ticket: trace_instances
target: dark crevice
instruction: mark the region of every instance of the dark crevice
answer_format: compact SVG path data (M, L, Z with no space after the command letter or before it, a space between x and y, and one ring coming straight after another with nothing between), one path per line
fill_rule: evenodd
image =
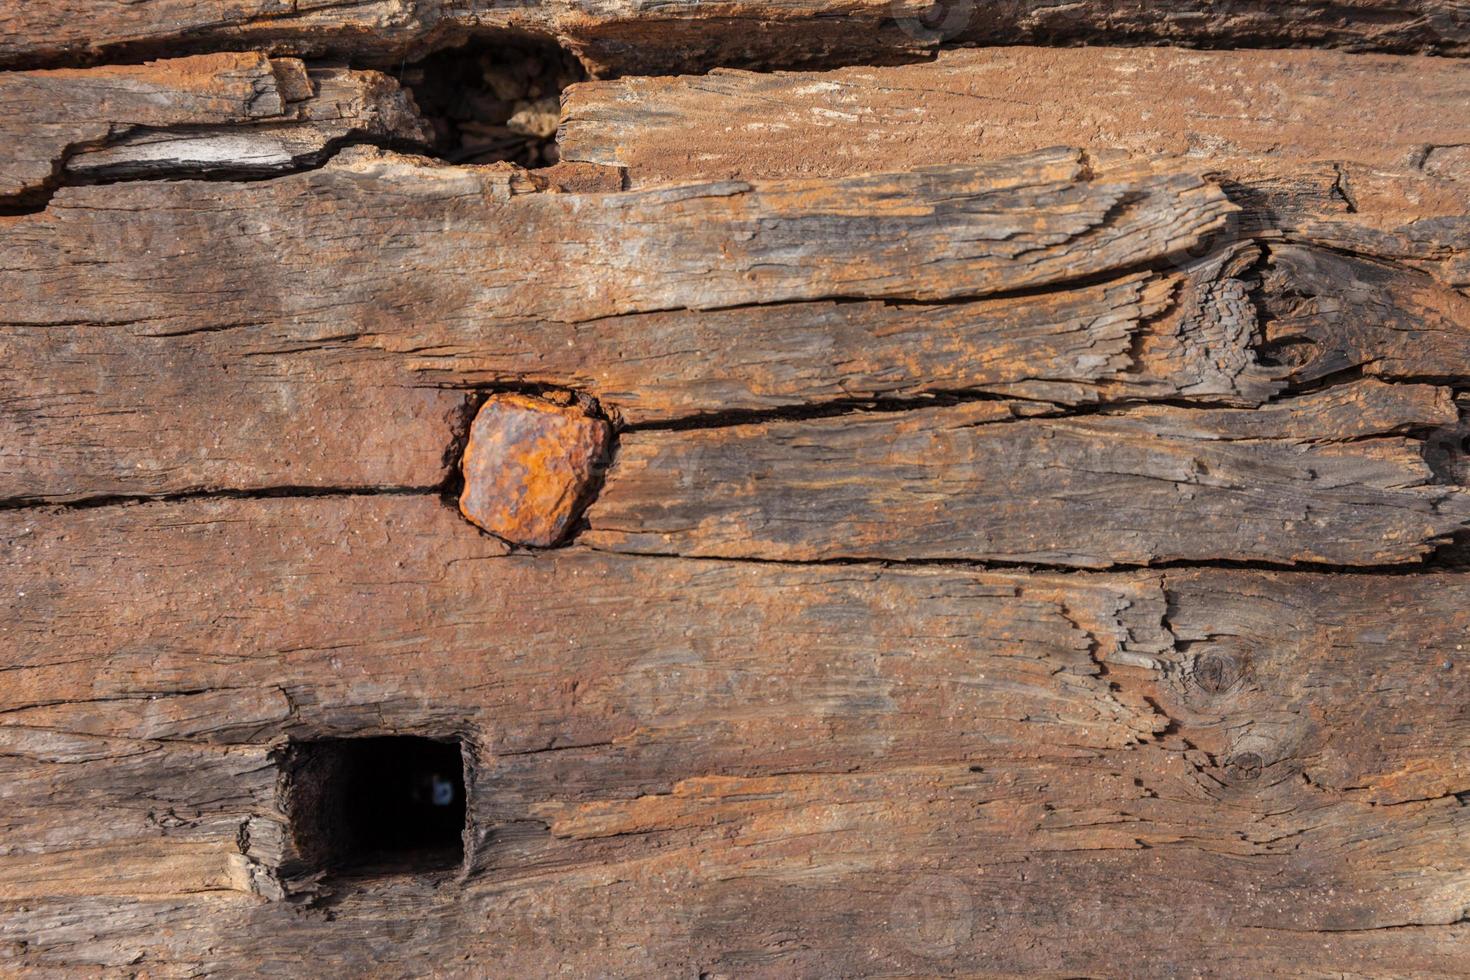
M838 399L822 403L699 412L674 418L628 424L622 431L633 432L698 430L782 422L816 420L856 415L885 414L986 402L1033 406L1038 410L1017 416L1014 421L1051 420L1128 415L1133 409L1163 407L1199 412L1230 411L1248 413L1289 399L1313 394L1367 377L1360 369L1350 369L1321 380L1290 387L1258 406L1249 406L1230 401L1212 401L1205 398L1150 396L1108 398L1093 402L1067 404L980 389L926 389L913 395ZM1441 384L1429 378L1373 378L1385 385ZM1406 433L1403 429L1348 440L1321 437L1323 442L1345 442ZM1433 429L1419 426L1406 434L1425 436ZM1010 420L996 419L997 424Z
M506 543L514 554L535 557L567 551L569 547L610 555L724 563L744 563L803 567L854 566L873 568L953 568L977 571L1013 571L1078 575L1213 568L1255 571L1374 576L1407 576L1439 572L1470 572L1470 530L1458 533L1421 561L1378 565L1345 565L1320 562L1282 562L1230 559L1176 559L1147 563L1120 562L1098 567L995 559L931 558L902 559L852 556L815 559L789 559L709 555L605 549L582 545L576 538L587 526L582 520L565 543L544 548ZM79 510L138 504L220 500L385 496L436 496L457 511L457 496L447 482L436 486L359 488L281 487L252 490L207 490L158 495L112 495L63 502L14 498L0 502L0 511L24 508Z
M1348 175L1341 163L1334 163L1335 178L1332 187L1332 192L1342 200L1346 207L1347 213L1354 214L1358 212L1358 207L1355 199L1348 184Z
M461 463L468 440L471 425L490 392L477 390L466 392L461 408L452 424L451 436L440 462L447 474L446 480L436 489L443 503L458 514L459 500L464 488L464 480Z
M39 186L20 193L0 196L0 218L23 216L37 214L45 211L61 182L61 163L53 164L52 174Z
M877 569L948 568L978 572L1025 572L1081 576L1123 573L1210 569L1329 575L1384 576L1410 576L1446 572L1470 572L1470 564L1458 564L1438 559L1436 554L1418 562L1370 565L1345 565L1322 562L1281 562L1217 558L1175 559L1147 563L1121 562L1098 566L1086 566L993 559L842 557L815 559L785 559L744 556L692 555L683 553L612 549L573 543L583 550L605 555L719 563L734 563L802 567L861 567ZM521 552L535 556L562 549L522 548Z
M597 400L581 393L575 394L589 416L603 420L609 424L609 442L598 464L593 471L591 480L580 495L574 508L575 518L556 546L559 550L571 546L588 527L587 512L600 496L620 451L623 427L617 417L605 411Z
M1358 364L1323 374L1310 380L1289 381L1285 390L1271 401L1277 401L1287 398L1295 398L1323 392L1329 389L1343 386L1369 378L1364 365ZM1373 378L1385 384L1413 384L1412 380L1396 378ZM1280 361L1262 361L1269 366L1278 366ZM1273 348L1269 356L1276 357L1276 352Z
M411 93L422 115L434 128L437 137L430 154L456 164L482 164L506 161L531 169L559 162L556 133L560 118L561 92L569 85L587 78L585 70L573 56L555 44L528 40L509 42L473 42L438 52L394 71L401 84Z
M22 194L0 198L0 218L40 214L48 208L58 191L67 187L90 187L149 182L170 182L195 181L237 183L252 183L272 180L321 169L343 150L355 147L372 147L419 155L425 154L425 147L414 142L355 133L351 133L324 142L318 151L298 158L288 166L268 167L217 163L148 172L116 174L76 174L65 169L65 162L70 153L57 163L52 177L41 187ZM249 133L248 124L237 128L242 133Z
M343 31L336 37L285 23L281 29L268 33L262 29L256 37L238 33L226 36L199 31L168 36L84 46L79 43L52 53L0 59L0 71L26 71L93 68L105 65L140 65L151 61L236 51L258 51L273 57L293 57L305 60L347 61L384 72L440 50L463 44L472 36L488 38L520 37L508 31L473 32L454 25L442 25L405 36L401 42L379 50L361 51L360 33ZM258 27L286 19L266 13L249 18Z
M1166 46L1204 50L1305 49L1461 58L1470 48L1463 16L1436 11L1424 16L1401 10L1379 10L1318 0L1288 14L1265 0L1251 0L1241 9L1214 12L1219 16L1181 23L1178 16L1083 18L1056 17L1045 4L1028 11L982 5L970 0L939 0L906 16L856 16L846 10L808 10L802 16L773 21L740 14L690 16L663 14L654 3L634 18L518 26L475 23L495 5L413 4L412 20L369 34L348 22L336 27L316 23L290 3L276 13L256 12L234 23L192 27L167 36L105 42L70 41L58 51L6 55L0 66L4 70L83 68L104 64L136 64L160 58L246 49L299 57L348 58L382 70L469 43L556 45L560 35L568 48L585 52L584 62L599 69L596 76L696 74L723 68L768 72L923 63L946 51L1008 46L1132 48Z
M946 390L934 389L912 396L839 399L819 404L805 404L749 409L734 409L696 413L676 418L632 424L625 427L625 431L632 432L712 429L777 422L816 420L855 415L886 414L980 402L1026 403L1049 407L1054 411L1026 417L1054 417L1069 413L1086 414L1085 410L1101 406L1062 406L1054 403L970 389Z
M429 486L364 486L360 487L292 486L288 485L259 488L214 488L179 491L159 494L109 494L70 499L54 499L43 497L15 497L0 499L0 511L39 508L58 510L80 510L148 503L168 503L207 500L226 500L322 497L406 496L442 493L443 483Z
M577 59L554 43L518 38L498 43L478 42L441 50L418 62L402 63L392 71L436 134L431 146L405 140L353 132L324 142L320 148L284 165L260 166L222 162L160 167L156 172L74 173L67 170L67 161L86 146L73 146L53 165L53 172L39 188L0 199L0 217L28 215L44 212L60 187L103 186L141 181L202 180L241 183L274 179L319 169L345 148L364 146L433 157L457 164L482 164L506 161L532 170L559 162L556 132L560 119L561 90L588 77ZM195 131L251 133L273 124L264 122L234 126L162 126L158 130L183 134ZM128 129L113 133L104 144L142 130Z
M288 820L297 859L279 870L287 878L319 874L345 875L358 878L449 870L463 867L467 829L467 766L459 739L393 735L290 742L280 763L279 803Z

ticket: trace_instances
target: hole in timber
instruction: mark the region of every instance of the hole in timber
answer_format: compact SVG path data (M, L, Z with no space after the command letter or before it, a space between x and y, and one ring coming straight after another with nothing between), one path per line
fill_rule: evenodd
M436 129L436 154L449 162L475 164L509 161L531 169L559 161L555 137L560 115L560 93L566 86L586 78L580 62L556 45L526 41L518 43L473 43L457 48L442 50L399 71L400 82L411 91L420 110Z
M466 810L464 767L460 741L405 736L383 736L292 743L286 769L285 809L301 860L316 870L369 874L415 873L456 868L462 863Z

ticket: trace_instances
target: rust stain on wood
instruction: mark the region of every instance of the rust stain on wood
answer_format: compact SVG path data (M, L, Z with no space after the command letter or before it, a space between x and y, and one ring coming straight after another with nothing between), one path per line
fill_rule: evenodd
M464 486L459 503L462 514L473 523L507 541L525 546L548 547L560 543L586 504L603 467L611 439L611 426L573 401L563 404L520 394L496 394L487 399L472 423L462 463Z

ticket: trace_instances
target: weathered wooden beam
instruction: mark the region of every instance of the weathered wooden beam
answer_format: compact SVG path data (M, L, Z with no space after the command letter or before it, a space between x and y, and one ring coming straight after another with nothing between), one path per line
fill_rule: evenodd
M52 211L9 226L5 287L15 297L0 327L8 443L19 458L0 494L10 499L64 499L231 488L435 486L450 476L469 405L454 388L547 384L587 391L632 424L864 399L974 390L1068 404L1181 397L1234 405L1260 404L1292 370L1260 364L1250 262L1193 265L1187 279L1160 272L1045 294L919 306L863 297L987 290L972 278L914 272L913 282L812 280L810 291L844 298L790 302L807 270L794 267L785 286L748 288L747 274L772 275L763 254L732 263L726 293L703 296L701 266L728 262L714 236L662 228L660 195L538 195L523 173L459 171L358 154L295 183L65 190ZM999 137L979 143L981 154L1080 133L1063 111L1037 129L965 94L972 75L1024 79L1027 59L1103 58L1121 80L1137 69L1148 80L1196 60L1228 82L1240 79L1247 54L999 52L997 70L957 55L930 66L784 76L785 102L764 76L714 75L726 100L804 105L813 86L836 85L901 161L905 150L876 107L906 81L954 98L924 129L952 136L1001 112ZM1372 319L1339 320L1306 351L1318 365L1365 362L1328 354L1376 322L1372 372L1388 377L1451 379L1464 374L1463 300L1405 268L1320 256L1309 261L1338 270L1313 291L1341 287ZM1412 112L1388 135L1325 119L1309 100L1288 101L1269 121L1309 149L1265 155L1267 131L1245 125L1229 154L1281 199L1281 187L1258 173L1334 149L1381 163L1421 139L1458 139L1454 112ZM1453 218L1415 224L1422 240L1311 218L1300 225L1336 248L1389 251L1403 264L1465 265ZM574 92L568 146L586 145L589 120L613 118L636 84L617 83ZM296 62L235 55L182 60L224 75L216 63L243 64L252 85L300 72ZM556 217L587 226L578 253L553 263L534 244ZM1347 92L1347 70L1338 56L1280 53L1269 56ZM1204 88L1177 97L1178 106L1248 114L1273 108L1263 88L1245 86L1227 106L1208 103ZM1166 133L1130 116L1116 96L1108 129L1143 153ZM1434 95L1400 68L1405 59L1373 58L1365 64L1409 95ZM814 218L788 210L796 184L760 214L805 236ZM356 260L386 234L400 243L375 271ZM905 192L926 209L946 191L908 177ZM735 309L606 314L610 310L736 303ZM1453 95L1464 71L1435 62L1433 83ZM653 122L627 152L662 153L660 131ZM1207 120L1169 147L1222 140ZM345 244L328 255L285 245L317 236ZM626 236L623 209L647 206L653 216ZM862 219L850 216L824 233L832 250ZM253 237L259 219L280 247L264 254ZM101 70L31 74L97 83ZM193 79L171 63L127 71ZM414 203L406 226L384 208L405 197ZM1205 192L1195 225L1221 217ZM1000 162L987 172L998 188L1017 165ZM678 105L688 82L657 82ZM160 252L146 243L173 239L190 244ZM1018 215L1036 200L998 200ZM821 153L821 168L858 165ZM1430 311L1439 327L1407 329ZM961 227L944 218L931 242ZM921 233L934 222L897 214ZM973 156L973 139L943 142ZM179 436L162 446L154 434L165 427ZM683 262L683 286L663 278ZM321 282L332 282L330 301L315 299ZM715 197L705 218L724 220ZM1227 215L1224 234L1246 232ZM94 449L105 425L108 451ZM484 209L466 212L464 193ZM707 361L682 356L696 346Z
M1272 245L1266 256L1263 321L1252 299L1255 251L1194 264L1189 274L1137 274L1094 286L1020 297L936 305L819 302L620 316L580 324L513 321L489 344L477 323L455 319L436 324L410 319L361 336L284 319L275 324L157 335L149 323L0 326L0 382L13 462L3 483L11 500L72 499L213 489L305 487L436 487L450 477L475 399L458 388L542 384L581 389L630 424L717 424L728 413L835 405L861 399L985 393L1018 396L1062 406L1157 399L1246 406L1262 404L1287 379L1314 383L1357 368L1386 379L1449 381L1463 376L1470 345L1464 297L1411 270L1296 246Z
M337 142L352 137L428 142L433 134L396 82L376 72L306 68L300 60L242 53L195 56L133 65L110 65L90 69L0 73L0 207L37 199L65 174L92 179L140 176L270 172L321 161Z
M243 184L194 182L64 189L41 214L14 221L7 227L5 285L19 296L6 317L15 324L151 322L159 333L218 328L293 315L350 327L388 308L394 316L455 313L502 321L535 317L571 322L626 313L682 308L699 309L859 295L885 299L950 300L1059 284L1178 255L1221 227L1234 210L1215 185L1195 175L1132 166L1095 174L1076 150L1056 149L986 165L859 176L838 181L720 182L621 194L515 193L512 170L464 168L364 148L340 154L323 169L274 181ZM265 252L263 246L288 241L333 242L332 247ZM267 276L247 289L227 287L246 269ZM336 287L329 309L316 294L329 283ZM221 254L237 259L238 267L221 266ZM112 248L122 238L143 247ZM151 289L126 288L146 277Z
M436 498L376 497L202 501L3 514L7 684L0 693L6 832L0 854L0 933L14 962L39 970L123 966L143 954L156 972L223 971L331 952L334 968L413 966L437 942L495 973L562 949L559 960L635 972L693 960L712 971L922 968L1015 970L1195 961L1225 935L1240 970L1300 962L1304 936L1324 970L1389 962L1447 970L1463 940L1466 754L1465 683L1466 585L1461 575L1322 575L1210 569L1085 575L683 561L571 551L510 557ZM323 883L331 904L263 903L249 894L250 835L275 821L273 748L288 738L397 732L462 735L472 762L470 875ZM770 949L773 910L792 948ZM1160 905L1160 878L1188 886ZM387 915L404 925L379 948ZM106 868L79 884L83 863Z
M559 140L564 158L627 168L630 186L694 179L836 177L873 170L986 161L1059 144L1146 157L1177 154L1237 180L1273 173L1292 173L1321 161L1349 162L1377 170L1414 168L1447 178L1464 179L1454 148L1470 141L1470 63L1454 59L1345 54L1325 51L1194 51L1175 48L1045 48L1019 46L943 52L929 63L773 74L732 70L678 77L635 77L575 84L567 92Z
M47 499L281 486L430 486L442 481L454 463L446 456L464 426L464 395L445 387L531 380L586 387L636 416L657 417L946 388L998 387L1084 399L1083 387L1124 370L1130 334L1169 298L1169 277L1139 277L1034 301L890 309L880 300L954 300L1114 273L1174 255L1225 222L1232 210L1215 187L1195 177L1144 172L1091 175L1076 152L1055 151L989 166L863 177L836 183L712 184L625 194L519 193L529 185L511 170L463 169L359 149L345 152L320 171L249 184L192 182L61 189L45 213L8 220L0 287L12 300L0 314L4 444L27 462L7 469L1 497ZM690 341L687 329L709 340L714 361L673 371L671 361ZM763 319L769 354L744 344ZM852 351L851 371L829 359L838 345ZM876 302L832 305L833 298L866 297ZM690 310L744 306L706 316Z
M326 486L430 486L445 480L457 461L445 454L462 434L472 402L458 389L533 384L581 389L632 424L877 397L912 397L934 392L983 390L1073 404L1097 401L1106 382L1142 381L1145 368L1128 357L1134 338L1167 306L1178 286L1173 275L1129 276L1106 284L1022 298L932 305L821 302L631 315L572 325L540 320L507 323L488 337L479 320L446 312L441 319L406 316L360 334L292 318L226 329L158 335L149 323L13 325L0 327L0 387L10 463L1 482L8 498L61 498L221 487ZM1161 394L1178 395L1199 361L1162 356L1150 361ZM1232 347L1248 362L1252 312L1238 343L1203 343L1212 360L1226 360ZM1183 338L1207 337L1206 331L1185 328ZM161 445L159 430L176 437Z
M942 53L934 63L781 74L724 71L696 77L636 78L581 84L569 88L560 140L563 157L625 167L631 187L702 178L840 176L902 161L905 166L978 162L1059 144L1080 146L1099 159L1180 154L1218 177L1245 214L1223 234L1226 241L1266 232L1418 266L1463 291L1470 283L1470 173L1462 146L1470 139L1470 65L1462 61L1322 52L1012 47Z
M1088 566L1222 560L1372 565L1417 561L1470 522L1470 494L1435 482L1419 433L1459 421L1448 389L1364 381L1247 410L1147 406L1123 412L1049 419L1033 404L993 400L896 414L860 414L813 420L766 422L706 429L625 433L605 486L587 514L589 529L580 540L592 546L639 553L810 561L847 558L995 560Z
M930 48L979 40L1291 45L1470 54L1462 0L948 2L492 3L488 0L63 0L0 7L0 68L0 133L0 975L839 975L1459 975L1470 939L1470 578L1454 564L1470 524L1465 386L1470 383L1470 73L1450 59L1325 53L1013 48L900 65ZM458 167L344 143L426 140L414 103L380 69L463 40L570 46L594 72L887 61L842 71L623 80L573 88L557 168ZM410 736L443 752L461 803L441 857L413 851L389 866L330 837L346 742ZM139 177L251 177L324 164L312 172L259 181L108 182Z
M171 50L250 46L297 54L329 54L388 63L473 36L521 40L528 36L557 41L575 50L595 69L612 73L696 71L719 65L792 67L853 60L870 61L917 56L943 43L1171 43L1208 46L1331 46L1359 50L1420 51L1463 54L1470 50L1470 20L1459 0L1311 0L1285 5L1267 1L1175 0L1150 4L1097 0L1058 6L1018 0L979 4L962 0L935 6L922 0L826 0L705 2L682 0L653 7L621 0L589 5L560 0L532 5L509 5L488 0L353 0L347 4L330 0L159 0L122 6L95 0L56 0L43 4L12 4L0 11L0 67L34 67L49 63Z

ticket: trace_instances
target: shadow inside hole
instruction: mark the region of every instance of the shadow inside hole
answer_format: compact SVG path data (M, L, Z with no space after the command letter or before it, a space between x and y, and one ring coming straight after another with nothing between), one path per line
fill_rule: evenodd
M406 736L386 736L298 742L291 746L284 793L285 809L299 856L309 870L364 874L416 873L454 869L462 865L466 807L462 746L458 741Z
M555 45L526 41L518 43L475 43L438 52L418 62L403 67L398 80L411 92L422 114L436 128L436 155L452 163L480 164L507 161L529 168L553 165L559 159L555 136L560 114L560 93L566 86L587 78L579 61Z

